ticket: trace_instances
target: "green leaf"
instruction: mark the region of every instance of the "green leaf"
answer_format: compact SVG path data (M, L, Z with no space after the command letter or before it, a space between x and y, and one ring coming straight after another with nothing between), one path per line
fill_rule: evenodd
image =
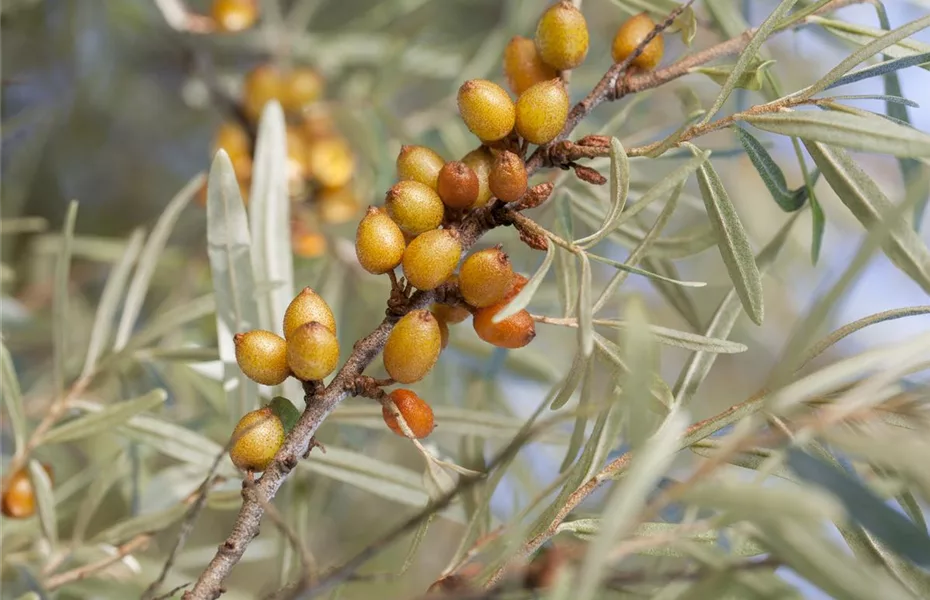
M595 332L595 343L598 349L604 357L610 362L615 365L620 373L625 374L629 373L630 369L623 357L623 351L617 344L601 335ZM666 383L658 373L653 373L650 391L652 396L656 401L653 405L657 412L664 415L668 412L668 408L672 403L673 399L670 391Z
M15 450L17 454L23 452L27 439L27 424L20 385L11 356L5 344L0 340L0 390L2 390L4 402L15 444Z
M804 111L791 111L769 114L747 115L742 119L760 129L787 136L796 136L806 141L820 142L864 151L908 157L930 156L930 135L880 118L840 112Z
M579 255L581 264L581 276L579 284L579 289L577 313L578 329L578 341L579 351L586 357L590 357L594 350L593 327L593 314L591 296L591 266L587 255L583 253Z
M164 389L156 389L140 397L107 406L98 412L87 414L53 428L42 438L42 442L46 444L61 443L78 439L110 430L124 423L133 416L151 409L164 403L168 397Z
M588 363L590 360L590 355L585 355L580 349L575 353L572 364L568 372L558 393L553 400L549 410L557 410L563 407L569 400L581 381L587 369Z
M708 217L717 235L718 247L732 282L745 311L754 323L761 325L764 317L763 294L761 277L753 255L752 248L734 207L716 171L710 163L705 163L698 170L698 180Z
M882 100L889 104L900 105L919 108L919 104L911 100L898 95L882 94L852 94L848 95L839 95L831 96L827 99L831 101L842 100Z
M189 506L185 503L178 503L164 510L152 513L143 514L117 523L102 531L92 538L90 542L96 544L109 544L116 545L126 541L140 534L147 533L161 532L181 520L187 513Z
M186 463L194 464L206 468L210 468L218 455L225 449L212 440L190 429L147 415L136 415L120 426L118 432L129 439L151 447L165 455Z
M744 352L749 349L743 344L723 339L710 337L655 325L649 325L649 331L656 341L667 345L693 351L711 352L721 354L732 354ZM629 327L626 321L596 320L594 324L625 328Z
M734 83L734 87L754 91L758 91L762 89L766 70L772 66L776 61L771 59L766 60L756 57L750 63ZM703 66L690 69L690 72L697 72L705 75L719 85L725 85L736 65L732 64L725 64L707 67Z
M658 354L642 300L633 295L627 303L625 316L628 325L623 341L623 357L629 371L620 381L622 388L620 402L625 414L624 435L627 442L635 450L641 449L660 424L649 405L650 388L658 365Z
M289 399L279 396L275 396L269 404L272 411L282 422L285 432L289 434L300 418L301 413Z
M70 201L66 215L61 236L61 244L56 262L52 308L53 352L53 374L54 388L58 394L63 393L65 387L66 367L67 357L70 351L68 333L71 329L68 306L70 293L69 289L73 239L78 206L77 201Z
M51 480L48 474L39 462L33 459L29 461L28 465L30 477L35 494L35 499L40 526L44 536L54 549L58 543L58 530L55 501Z
M638 525L632 535L637 538L648 538L657 537L669 539L669 545L649 547L635 553L642 555L668 557L688 557L689 553L675 547L676 542L684 541L711 546L719 545L720 536L717 530L709 529L705 531L695 532L692 527L676 523L656 522L646 522ZM564 522L559 525L557 531L571 533L586 541L590 541L600 530L601 518L587 518ZM756 556L765 553L765 549L751 540L746 540L737 547L730 548L728 554L732 556Z
M577 298L577 292L574 288L577 282L577 265L573 255L566 252L557 252L556 257L556 276L560 300L564 309L564 316L572 315L575 311L574 303ZM566 192L556 199L555 205L556 215L554 226L555 233L566 240L574 239L574 231L573 212L571 208L570 195Z
M125 472L128 463L127 456L124 452L114 461L107 465L107 469L103 469L99 477L95 478L92 485L88 486L86 494L80 504L75 521L72 537L73 542L80 543L84 538L93 516L102 503L111 487L122 478L126 476Z
M814 193L812 185L808 190L808 197L811 208L812 222L812 231L811 254L812 263L816 265L818 261L821 252L823 236L824 237L826 221L824 212Z
M254 407L258 392L257 385L245 376L236 364L233 337L235 333L252 330L258 327L259 319L258 305L254 295L255 283L250 254L251 242L246 213L233 167L225 151L220 149L213 161L208 181L207 224L208 251L216 305L218 345L224 366L224 386L229 404L229 416L232 421Z
M930 64L930 51L925 53L917 54L889 60L851 72L837 80L824 89L830 89L874 77L896 72L901 69L923 64Z
M117 351L123 349L129 340L143 305L155 270L162 256L169 237L183 210L203 183L203 176L198 174L180 190L176 196L170 201L158 219L141 252L135 272L127 292L121 317L117 330L113 349Z
M878 186L849 156L844 150L814 142L805 142L805 146L825 178L841 200L868 231L887 226L887 234L882 243L882 247L889 259L927 292L930 293L930 253L924 243L901 215L892 222L885 222L893 213L894 207Z
M492 317L492 323L499 323L524 309L530 302L542 283L552 264L556 251L555 244L550 243L547 248L545 257L537 270L530 278L522 290L502 309Z
M672 279L646 270L631 266L623 262L618 261L590 253L585 254L590 259L629 273L643 276L652 279L684 287L689 287L698 288L707 286L706 282L696 281L688 281Z
M782 210L786 212L792 212L801 208L807 198L807 189L803 187L797 191L792 191L788 189L785 177L782 171L765 148L757 139L744 129L739 127L734 127L738 138L753 165L759 174L773 198ZM799 193L803 189L803 194Z
M595 233L575 241L575 244L585 248L591 247L609 234L618 218L623 211L629 194L630 172L629 160L623 147L617 138L611 136L610 143L610 176L609 180L611 204L611 208L605 216L603 224Z

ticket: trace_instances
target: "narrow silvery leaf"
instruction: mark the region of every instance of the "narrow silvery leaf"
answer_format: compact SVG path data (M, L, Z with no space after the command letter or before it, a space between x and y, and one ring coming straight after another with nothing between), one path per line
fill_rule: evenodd
M176 424L147 415L135 415L116 429L120 434L132 440L148 446L165 455L187 463L199 465L205 468L210 468L217 455L223 451L223 447L205 436Z
M625 413L624 437L634 450L640 449L648 437L652 435L659 423L650 407L650 388L658 361L658 355L648 320L645 307L639 297L633 295L627 303L625 314L626 326L623 341L623 356L629 371L620 381L622 386L621 403Z
M57 546L58 536L56 509L51 479L49 475L37 460L30 460L28 464L29 473L35 494L35 499L40 526L45 537L53 548Z
M813 264L817 264L820 254L822 246L822 242L825 231L826 221L825 215L821 205L816 197L812 185L808 190L808 200L811 208L812 224L811 258Z
M69 205L62 230L61 243L56 261L53 298L53 317L52 321L53 335L53 374L56 393L62 393L65 385L65 364L69 349L68 333L72 326L69 320L69 307L68 309L70 271L75 224L77 216L78 202L72 201Z
M208 293L165 311L159 315L132 337L125 349L133 349L141 348L156 341L163 336L177 330L180 327L200 318L214 313L216 305L214 295Z
M882 225L888 228L882 247L889 259L926 291L930 294L930 252L925 244L901 215L894 222L886 223L895 207L877 185L849 156L844 150L814 142L806 142L805 146L825 178L843 202L868 231Z
M605 217L601 228L593 234L575 241L575 244L584 247L589 247L597 243L609 234L615 221L622 213L626 204L629 192L630 176L629 160L623 147L617 138L612 137L610 141L610 175L609 179L611 206Z
M629 265L624 262L617 261L589 253L585 255L592 260L605 264L626 272L643 276L649 278L684 287L705 287L707 282L695 281L686 281L673 279L635 267Z
M618 373L625 374L631 371L623 358L623 350L614 342L595 332L595 343L598 349L607 360L617 366ZM652 406L655 412L664 415L668 413L668 408L673 402L671 391L666 383L658 373L653 373L650 389L651 395L656 401Z
M877 117L831 111L792 111L745 116L745 121L760 129L783 135L799 137L804 140L818 142L865 151L907 157L919 157L930 156L930 135Z
M746 345L724 339L710 337L655 325L649 325L649 331L654 337L656 342L689 350L731 354L744 352L748 350ZM627 329L630 325L624 321L610 321L596 320L594 324L612 326Z
M735 289L746 312L753 322L758 325L762 323L764 315L762 281L748 238L736 211L716 171L710 163L704 163L698 170L698 180L709 219L717 235L719 250Z
M177 195L170 201L158 219L141 252L135 272L128 289L114 344L114 350L121 350L128 342L142 308L152 277L172 231L183 210L203 183L203 175L197 175L179 191Z
M577 266L574 256L566 252L557 252L555 268L558 292L564 310L562 315L568 317L575 312L574 304L577 299L577 292L575 288L577 281ZM555 203L556 216L554 226L555 233L564 239L569 240L574 238L574 224L569 193L564 193Z
M765 72L776 62L773 60L764 60L756 58L736 80L733 87L754 91L762 90ZM719 85L724 85L732 72L736 65L719 65L717 66L691 68L691 72L697 72L705 75Z
M581 381L586 370L591 355L585 355L580 348L575 354L571 367L558 393L550 406L550 410L556 410L564 406L569 400Z
M582 376L581 389L577 406L574 426L561 464L559 468L559 473L565 473L572 467L579 450L584 442L591 411L595 411L594 386L594 380L592 376L594 361L589 359L584 365L584 372ZM610 406L603 403L601 410L597 412L599 419Z
M115 545L130 539L139 534L162 531L179 521L188 513L189 507L186 503L177 503L169 508L156 512L143 514L118 523L100 532L89 541L99 545L103 543Z
M768 189L773 198L783 211L792 212L803 206L806 195L802 197L788 189L783 172L765 148L757 139L744 129L739 127L734 127L738 138L747 155Z
M492 323L498 323L512 316L525 308L532 299L548 272L552 264L556 251L555 244L550 243L547 248L546 254L542 262L537 270L531 277L523 288L505 307L492 317Z
M901 69L923 64L930 64L930 51L925 53L917 54L889 60L851 72L835 81L824 89L830 89L862 80L878 76L882 76L890 73L894 73Z
M581 263L581 276L579 284L578 306L577 310L578 318L578 342L580 352L585 356L590 356L594 349L593 328L593 315L591 295L591 267L587 255L583 253L579 255Z
M11 356L5 344L0 339L0 388L3 394L3 400L6 407L10 425L14 438L16 453L20 453L26 444L27 426L20 384Z
M257 385L245 376L236 364L233 334L256 329L259 321L258 306L254 295L255 283L250 254L251 242L246 213L233 167L225 150L220 150L214 159L209 175L207 209L207 229L208 251L216 305L218 345L224 366L224 386L229 404L230 419L235 420L253 406L257 397Z
M842 100L882 100L890 104L919 108L920 105L916 102L898 95L884 94L853 94L849 95L836 95L828 97L831 101Z
M84 538L92 518L106 496L111 487L120 479L126 476L125 471L128 463L127 454L123 453L114 461L110 461L94 481L93 485L89 486L78 510L72 535L72 539L76 542L81 542Z
M145 395L135 399L119 402L108 406L100 411L82 416L51 429L42 439L43 443L49 444L66 442L111 430L127 421L132 417L162 404L167 398L167 393L161 389L157 389Z

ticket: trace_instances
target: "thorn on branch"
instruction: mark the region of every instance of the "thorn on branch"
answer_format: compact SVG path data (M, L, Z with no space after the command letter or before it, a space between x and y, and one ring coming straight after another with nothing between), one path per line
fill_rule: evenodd
M307 459L314 448L319 448L322 453L326 454L326 449L324 445L318 441L315 436L312 436L307 449L302 456L303 459Z

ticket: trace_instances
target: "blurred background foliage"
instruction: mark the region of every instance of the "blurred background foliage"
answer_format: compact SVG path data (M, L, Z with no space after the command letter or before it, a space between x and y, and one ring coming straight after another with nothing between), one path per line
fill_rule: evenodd
M237 98L245 72L268 62L313 66L326 76L325 101L356 154L361 205L378 204L394 180L394 161L401 144L426 143L450 160L477 146L455 114L455 92L464 79L486 77L500 81L501 51L513 34L531 35L543 3L505 0L263 0L259 26L239 34L192 35L173 30L150 0L7 0L2 7L2 235L3 335L25 393L27 420L39 421L56 395L51 378L55 263L69 200L79 200L68 289L67 373L78 375L108 273L119 263L132 230L151 226L181 187L209 167L213 134L229 112L216 90ZM47 580L42 565L66 568L95 561L148 527L158 532L145 548L86 580L64 586L56 598L135 598L157 575L176 537L186 498L196 489L239 415L230 414L219 383L213 307L194 302L210 290L204 209L192 202L181 214L151 280L132 333L143 338L110 373L74 399L105 405L165 388L168 400L137 425L38 448L37 456L54 467L57 543L36 519L3 523L3 597L13 598ZM426 503L422 458L403 440L387 432L372 401L349 399L320 431L329 453L304 465L279 496L278 506L323 566L338 563L370 542L372 535ZM467 326L454 327L452 347L417 391L435 405L439 427L429 441L436 452L474 469L509 440L571 363L575 332L540 324L538 340L520 352L490 351ZM710 415L753 394L775 366L789 330L849 262L864 232L822 181L817 187L828 221L821 261L810 264L810 214L804 211L766 285L766 323L760 328L741 318L730 338L751 347L746 354L723 355L689 407L695 419ZM382 319L388 283L362 273L353 262L354 220L324 230L329 249L323 257L296 259L295 283L316 288L336 311L344 354ZM577 132L614 134L628 147L660 139L682 124L693 91L706 106L720 89L711 79L695 75L619 104L604 104ZM785 219L731 134L719 132L699 142L715 151L715 163L757 248L768 241ZM398 579L347 585L342 598L409 597L434 581L459 542L463 512L481 500L469 493L442 518L434 521L411 568ZM572 429L570 414L565 424L525 451L496 491L482 532L508 520L553 479ZM832 311L823 331L880 310L926 303L926 294L878 255ZM806 86L850 52L851 45L815 27L775 38L766 46L785 91ZM237 475L227 464L164 590L194 579L228 530L239 504ZM296 574L297 558L269 523L229 582L228 598L253 598ZM609 66L609 42L629 3L592 0L583 3L593 40L586 64L572 74L572 100L581 99ZM704 252L674 260L681 278L708 281L707 287L687 292L698 320L706 323L730 283L716 252ZM919 316L870 329L832 348L817 361L822 364L930 327L929 317ZM604 313L614 319L632 294L644 297L651 323L691 330L647 280L631 277ZM926 192L926 178L903 181L893 157L866 156L861 163L892 199ZM925 103L909 113L916 127L927 130L930 72L911 68L901 73L903 95ZM530 275L543 257L517 243L512 229L493 231L481 244L504 243L518 271ZM564 217L566 204L606 198L606 191L567 181L571 192L536 215L547 226ZM696 184L687 186L670 232L693 232L704 212ZM562 316L561 287L554 282L571 269L557 261L555 275L534 300L533 313ZM632 192L639 195L680 160L635 161ZM757 25L776 2L715 2L727 14ZM775 137L766 140L793 188L803 182L789 145ZM715 18L699 10L695 49L728 38ZM893 27L928 12L926 2L887 1ZM398 571L409 546L406 540L371 561L370 572ZM663 352L659 373L672 382L690 354L673 348ZM874 8L858 5L839 12L841 18L876 26ZM9 418L3 415L3 461L14 452ZM688 50L678 36L667 36L666 57L678 57ZM729 109L760 101L760 93L739 91ZM687 472L697 457L681 456L672 472ZM880 93L872 79L848 93ZM613 271L595 268L595 286L606 283ZM207 12L208 2L191 1L193 11ZM614 244L607 254L620 260L624 249ZM166 328L171 310L182 326ZM76 526L85 534L69 547ZM591 163L606 174L606 159ZM882 112L877 100L861 106ZM145 338L150 326L165 328ZM930 42L925 30L914 39Z

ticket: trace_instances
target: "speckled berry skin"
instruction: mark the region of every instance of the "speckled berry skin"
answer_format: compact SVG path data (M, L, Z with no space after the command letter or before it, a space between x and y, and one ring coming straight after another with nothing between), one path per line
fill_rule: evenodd
M299 327L310 322L319 322L336 335L336 321L331 309L324 299L307 286L295 297L286 309L283 320L284 339L289 339L294 331Z
M291 336L287 341L287 363L294 375L305 381L321 380L333 372L338 365L339 355L339 345L336 336L325 326L317 322L311 322L302 325L292 332Z
M548 8L538 21L535 38L535 42L541 58L547 64L558 70L572 69L582 64L587 54L589 42L588 29L583 15L570 1L562 0Z
M516 128L519 135L530 142L539 145L548 143L557 137L564 127L569 113L569 98L563 82L558 78L533 85L523 93L517 101L516 118Z
M402 266L404 275L411 284L421 290L432 290L446 282L452 275L461 257L462 248L457 235L454 231L441 229L424 232L409 243L404 252Z
M515 121L515 111L514 104L507 91L495 83L487 80L470 80L463 83L458 92L457 101L460 115L469 130L484 142L491 142L499 140L505 137L512 131Z
M235 427L231 437L232 443L229 455L235 466L241 470L252 472L265 470L271 463L275 455L282 445L285 438L285 431L281 421L270 408L265 407L249 412L243 416Z
M445 304L433 304L430 309L437 319L449 324L457 324L463 322L471 316L471 312L464 306L453 306Z
M403 417L408 427L415 438L420 439L427 437L433 430L435 426L434 417L431 407L414 392L408 389L396 389L389 394L389 402L393 402ZM382 415L385 422L395 434L406 437L396 417L387 404L382 407Z
M462 162L472 169L475 173L478 179L479 185L479 191L477 199L471 208L479 208L485 205L492 197L492 193L489 186L489 178L495 157L483 146L470 152L462 158Z
M435 229L442 223L445 208L437 192L427 185L413 180L405 180L397 183L387 193L385 203L387 212L404 233L416 235Z
M472 306L479 308L490 306L500 301L509 293L513 286L514 275L511 263L508 256L498 247L493 247L474 252L465 259L459 273L459 286L460 292L467 303Z
M520 36L514 36L505 48L504 52L503 69L504 74L512 91L518 96L535 83L555 78L558 74L557 70L543 61L533 40Z
M613 39L611 53L615 63L621 62L631 55L655 27L655 23L647 13L639 13L626 21L619 27ZM644 48L641 54L632 60L632 65L642 70L650 70L655 68L661 61L664 51L664 40L660 33L650 41Z
M423 146L403 145L396 160L396 169L399 180L413 180L436 189L439 172L445 163L444 159L433 150Z
M324 187L331 188L337 188L348 184L355 171L355 157L347 141L340 136L327 136L310 141L306 148L306 164L309 177Z
M356 254L360 264L367 272L374 274L383 274L396 268L401 262L406 247L403 233L397 225L382 209L375 207L370 207L360 222L356 234Z
M389 335L383 351L383 362L388 375L397 382L408 384L421 380L434 367L441 351L441 332L436 318L428 310L423 309L410 312L399 320Z
M447 206L454 209L467 209L474 205L478 198L480 187L478 177L472 168L460 161L452 161L443 166L440 171L437 183L437 191L443 203Z
M236 334L234 340L236 358L238 366L247 377L263 385L280 385L290 374L286 357L286 341L281 337L271 332L263 330L253 330L248 332Z
M509 151L502 151L496 156L490 172L488 182L491 194L504 202L514 202L523 197L527 190L528 178L524 161L514 153Z
M502 310L523 288L529 280L525 277L515 272L511 290L501 301L493 305L476 310L473 316L473 327L479 337L486 342L502 348L515 349L523 347L530 343L535 337L535 324L529 312L524 309L499 323L493 323L494 316Z

